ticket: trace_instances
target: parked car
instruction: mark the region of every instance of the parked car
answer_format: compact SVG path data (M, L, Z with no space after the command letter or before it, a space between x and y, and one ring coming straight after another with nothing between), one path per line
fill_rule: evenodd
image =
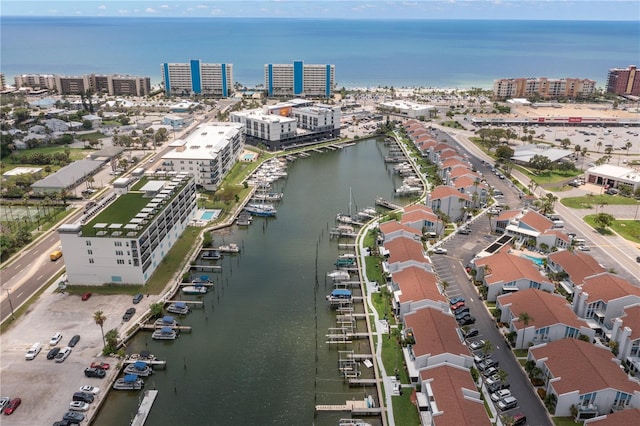
M94 395L90 393L86 392L75 392L73 395L72 400L75 401L80 401L88 403L92 403L94 400Z
M25 355L25 359L28 360L33 360L40 352L42 348L42 344L38 342L35 342L30 348Z
M450 305L454 305L460 302L465 302L465 299L461 297L455 297L450 299Z
M510 388L510 384L502 381L498 379L498 380L489 384L487 384L487 390L491 393L493 393L501 389L506 389Z
M51 349L50 349L47 354L47 359L50 360L54 359L56 356L60 351L60 347L55 347Z
M123 321L128 321L132 318L136 311L135 308L128 308L123 316Z
M470 328L472 329L467 330L463 335L465 339L476 336L479 334L479 330L475 328Z
M87 292L82 295L81 300L84 301L88 300L92 295L92 293L91 292Z
M459 315L466 313L469 313L469 308L465 306L463 306L457 309L453 312L456 317Z
M498 401L497 405L500 410L504 411L515 408L517 405L517 400L516 398L512 396L508 396L508 397L502 399Z
M133 297L132 302L133 304L137 304L141 302L143 298L143 295L139 293Z
M471 231L470 228L466 227L462 228L461 227L458 231L459 234L468 235L472 232Z
M69 347L64 347L66 348L61 349L54 359L56 363L61 363L65 361L73 350Z
M107 370L110 368L110 364L105 362L94 362L89 366L92 368Z
M69 405L69 410L74 411L87 411L89 408L89 404L85 402L79 401L71 401Z
M483 348L485 345L485 341L483 340L478 340L470 343L469 346L471 350L477 350Z
M467 309L459 312L458 313L459 309L454 312L456 321L470 316L470 314L468 308L464 307L460 309Z
M55 346L60 342L62 338L62 334L59 332L55 332L57 333L54 333L49 342L50 347L51 346Z
M578 246L578 250L583 251L590 251L590 247L589 246L581 245L582 246Z
M448 250L444 248L440 247L438 247L432 251L434 252L432 253L437 254L447 254Z
M21 402L21 398L12 398L6 406L3 411L5 415L10 415L14 413L16 409L20 406Z
M80 339L80 335L74 335L70 340L68 346L73 348L74 347L76 346Z
M468 315L470 316L465 316L465 317L459 320L457 320L459 326L473 325L476 321L476 318L472 316Z
M451 309L454 311L464 306L465 306L465 302L459 302L451 306Z
M62 420L53 423L53 426L80 426L80 423L76 421L68 420Z
M85 385L79 388L80 391L92 394L98 394L100 390L99 388L91 385Z
M499 363L499 362L489 357L488 357L478 364L478 368L481 372L482 371L491 367L498 367Z
M88 377L104 378L106 375L106 371L102 369L98 368L86 368L84 371L85 376Z
M81 413L70 411L63 415L63 420L67 420L72 421L81 422L85 419L85 415Z
M491 377L497 375L498 375L499 370L495 367L487 367L489 368L485 368L482 372L483 376L487 377Z
M511 394L510 390L506 389L500 389L490 395L492 401L496 402L511 395Z

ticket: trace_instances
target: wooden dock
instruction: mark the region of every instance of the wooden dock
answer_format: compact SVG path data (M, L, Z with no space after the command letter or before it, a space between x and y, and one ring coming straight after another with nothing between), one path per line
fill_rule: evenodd
M353 414L357 414L365 416L378 416L382 414L382 408L374 407L374 403L373 398L370 396L362 400L356 400L346 401L345 404L339 405L340 404L332 405L329 404L325 405L315 405L315 411L341 411L350 412Z
M203 305L203 302L201 301L187 300L182 301L180 300L170 300L163 302L166 304L180 303L198 305Z
M182 332L189 332L193 331L191 326L173 325L175 326L169 325L163 325L147 324L143 324L139 326L141 330L152 331L166 327L169 327L174 330L178 330Z
M403 207L399 205L391 202L379 197L380 198L376 198L375 204L382 207L393 210L401 209Z
M360 386L374 386L378 385L379 381L376 379L364 379L352 378L348 380L349 386L355 387Z
M143 426L145 423L154 402L158 394L158 390L148 390L144 392L144 397L141 402L137 412L134 418L131 423L131 426Z

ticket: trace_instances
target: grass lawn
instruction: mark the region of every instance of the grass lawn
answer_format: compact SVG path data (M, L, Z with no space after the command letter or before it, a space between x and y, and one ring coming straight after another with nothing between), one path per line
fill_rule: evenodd
M560 199L561 203L567 207L577 209L586 209L593 208L600 205L636 205L640 204L637 200L628 197L616 196L605 194L599 195L588 195L580 197L570 197Z
M63 153L65 152L65 146L61 145L56 146L49 146L25 150L16 151L2 161L2 167L1 169L2 173L6 172L18 167L32 167L43 168L47 165L21 163L18 162L14 163L14 160L21 157L26 154L40 153L44 154ZM71 161L76 161L85 158L88 151L80 148L69 148L69 154ZM52 172L57 170L61 167L53 164L50 165Z
M89 141L99 141L100 139L107 138L107 136L100 132L93 132L91 133L90 133L79 135L75 138L77 139Z
M393 396L393 412L395 425L417 426L421 424L416 406L410 401L411 393L411 389L403 389L403 396Z
M513 350L514 355L521 358L523 357L527 357L528 354L528 350L526 349L515 349L517 350Z
M409 383L409 378L407 373L403 366L403 359L402 348L393 333L395 329L391 329L392 334L383 336L382 347L382 360L387 374L392 375L396 372L396 368L402 383Z
M552 417L555 426L574 426L577 424L583 424L581 423L576 423L572 417Z
M540 173L536 173L522 166L514 166L514 168L520 171L539 185L541 186L548 185L567 180L573 178L582 174L580 170L567 171L547 170Z
M611 224L610 228L624 238L635 243L640 243L640 221L634 220L616 220ZM584 221L595 229L600 233L604 235L611 235L613 234L610 229L604 229L604 230L596 228L594 220L594 215L589 215L584 217Z

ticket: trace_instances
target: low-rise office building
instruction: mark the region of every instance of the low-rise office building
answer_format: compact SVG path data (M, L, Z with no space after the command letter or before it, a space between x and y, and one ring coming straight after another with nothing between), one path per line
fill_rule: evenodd
M126 193L120 195L114 194L86 211L80 223L64 224L57 229L65 259L66 272L69 284L82 285L99 285L108 283L142 285L146 283L195 215L196 209L196 188L193 176L181 172L167 177L153 176L144 178Z

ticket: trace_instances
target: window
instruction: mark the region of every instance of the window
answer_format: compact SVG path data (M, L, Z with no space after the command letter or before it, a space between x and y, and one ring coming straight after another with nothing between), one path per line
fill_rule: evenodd
M121 256L123 255L123 251L121 250L116 250L116 254L117 256Z
M122 259L117 259L117 264L121 265L124 264L124 260Z
M94 264L94 259L93 258L89 258L89 262L90 264Z
M90 249L88 249L87 252L88 255L92 255L93 253L94 252Z
M116 247L120 247L122 246L122 242L118 241L114 242L114 244Z
M91 241L86 241L86 245L89 246L91 246Z

